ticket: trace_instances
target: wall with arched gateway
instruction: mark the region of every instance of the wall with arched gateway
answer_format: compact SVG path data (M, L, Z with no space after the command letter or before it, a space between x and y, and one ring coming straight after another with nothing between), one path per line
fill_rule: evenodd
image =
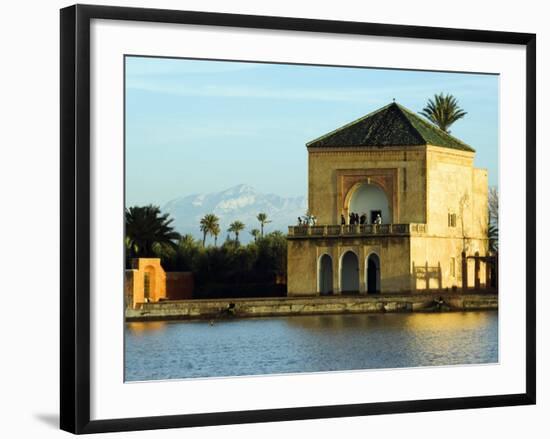
M125 271L125 303L126 307L135 308L138 303L155 302L162 300L175 300L188 299L192 298L194 283L192 272L166 272L161 265L161 258L138 258L132 260L132 268Z
M289 239L288 244L288 282L287 287L289 296L308 296L320 294L320 257L326 254L330 256L332 265L332 295L342 294L342 263L344 254L351 251L358 257L359 294L367 294L366 263L368 256L374 253L379 257L380 277L380 293L403 292L410 292L414 286L410 266L410 239L406 237L384 237L380 236L367 239L359 239L347 238L326 240L320 239Z

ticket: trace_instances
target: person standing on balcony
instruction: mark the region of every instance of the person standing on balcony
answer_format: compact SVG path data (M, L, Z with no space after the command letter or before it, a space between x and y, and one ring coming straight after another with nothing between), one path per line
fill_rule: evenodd
M363 213L360 218L360 224L365 224L367 219L367 217L365 213Z
M375 224L379 225L382 224L382 219L380 214L377 214L375 221Z

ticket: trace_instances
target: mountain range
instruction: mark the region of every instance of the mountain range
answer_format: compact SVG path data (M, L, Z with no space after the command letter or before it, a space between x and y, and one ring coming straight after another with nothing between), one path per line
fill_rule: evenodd
M255 228L260 229L260 224L256 218L259 212L266 213L271 222L265 225L264 234L277 230L287 233L289 225L294 225L297 221L297 217L305 214L307 209L307 200L305 196L291 197L283 197L278 195L260 193L250 186L245 184L241 184L219 192L190 195L176 198L168 202L162 207L162 211L169 214L174 220L173 226L180 234L190 234L199 239L203 239L200 230L200 220L205 214L214 213L220 220L221 233L217 242L222 242L226 239L227 231L231 222L238 220L244 223L246 227L239 237L241 242L246 243L253 239L250 231ZM208 237L207 242L213 239Z

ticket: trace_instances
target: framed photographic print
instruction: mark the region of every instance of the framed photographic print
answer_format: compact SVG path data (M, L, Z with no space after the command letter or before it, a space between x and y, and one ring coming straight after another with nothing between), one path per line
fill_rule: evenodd
M85 433L535 404L535 34L165 10L76 5L61 10L61 429Z

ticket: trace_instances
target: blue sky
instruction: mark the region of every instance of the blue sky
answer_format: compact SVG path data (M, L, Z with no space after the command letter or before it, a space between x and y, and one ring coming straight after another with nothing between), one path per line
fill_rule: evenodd
M177 197L197 193L215 192L243 183L251 185L260 192L273 193L283 196L307 195L307 154L305 143L395 100L415 112L420 111L434 94L441 92L453 94L468 114L451 127L451 133L476 149L476 166L489 169L489 185L498 185L498 76L491 75L336 67L283 65L218 61L159 58L126 57L126 205L161 204Z

